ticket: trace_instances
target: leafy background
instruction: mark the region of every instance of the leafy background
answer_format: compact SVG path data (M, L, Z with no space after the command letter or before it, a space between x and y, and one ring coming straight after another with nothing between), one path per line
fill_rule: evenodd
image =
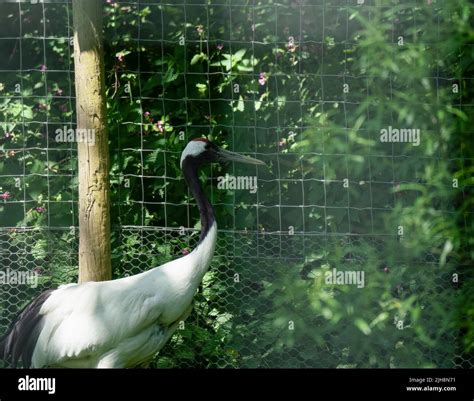
M219 145L260 158L268 163L268 169L233 165L208 167L200 174L216 210L219 232L216 256L196 298L195 311L151 365L159 367L471 367L474 343L472 273L472 191L473 9L470 2L366 0L361 6L355 1L191 0L184 2L105 1L105 61L111 161L113 276L132 275L186 253L196 242L199 227L196 207L185 186L179 167L180 152L190 138L206 135ZM77 279L77 164L75 144L55 142L55 129L74 126L74 74L72 52L72 8L66 0L43 4L1 3L0 9L0 261L3 269L37 271L40 287L0 285L0 325L4 328L20 308L41 290ZM216 177L225 174L258 175L258 193L217 189ZM380 143L380 130L389 126L421 129L421 145ZM324 275L333 269L365 271L366 288L325 284Z

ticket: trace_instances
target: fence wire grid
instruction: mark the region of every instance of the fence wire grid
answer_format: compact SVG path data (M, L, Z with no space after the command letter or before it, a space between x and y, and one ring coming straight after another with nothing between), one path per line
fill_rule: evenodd
M391 49L417 35L425 46L438 47L443 40L439 13L447 5L440 1L291 1L105 1L104 29L111 161L113 275L119 277L136 274L189 252L199 237L196 204L187 191L177 162L188 139L204 134L234 150L266 161L268 169L234 166L206 168L203 181L217 214L219 231L215 257L196 298L195 311L151 364L160 367L473 367L472 355L464 352L459 330L452 323L460 298L460 285L452 276L468 267L454 255L443 254L451 239L437 232L426 241L399 218L417 197L402 186L436 186L423 178L426 166L446 166L463 159L462 154L451 154L441 147L433 152L429 147L442 136L431 116L413 115L413 127L422 127L420 146L403 143L380 143L380 129L399 125L392 102L410 84L392 72L375 77L357 70L354 50L360 43L357 33L364 26L353 14L359 12L368 20L389 23ZM75 128L72 8L70 0L42 1L4 1L0 3L0 209L0 265L5 273L26 272L35 275L35 286L13 282L0 284L1 333L24 305L43 290L77 280L77 154L74 142L57 142L57 129ZM439 66L422 75L424 84L440 96L454 84L473 83L469 77L452 77ZM219 176L257 177L258 188L254 192L247 189L218 188ZM364 272L363 285L327 283L333 270ZM437 200L437 213L450 221L457 211L449 197ZM420 108L438 101L416 86L412 87ZM374 101L364 110L365 120L359 120L361 107L376 97L385 107ZM432 17L431 33L422 23L428 14ZM376 94L377 80L391 83ZM321 116L330 115L335 125L329 125ZM399 108L410 108L409 98ZM451 182L438 184L450 189Z

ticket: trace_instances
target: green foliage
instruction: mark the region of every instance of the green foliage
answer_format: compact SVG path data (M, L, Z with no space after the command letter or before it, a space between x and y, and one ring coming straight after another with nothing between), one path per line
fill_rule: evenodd
M470 355L474 347L472 275L467 268L472 264L472 151L473 87L467 78L473 75L472 6L465 0L443 4L406 2L385 7L382 2L361 7L282 4L269 0L231 8L232 25L228 8L214 5L185 7L167 5L107 4L105 20L105 54L111 161L111 189L113 264L115 278L137 273L179 256L196 241L196 233L184 236L151 228L199 227L197 211L184 186L179 167L179 155L189 138L205 135L221 146L248 153L256 152L270 167L258 170L259 188L257 195L216 189L215 177L226 173L255 175L255 168L212 165L201 174L215 208L220 229L217 255L196 300L195 312L151 365L155 367L437 367L472 366ZM1 41L0 50L12 56L0 61L0 70L13 70L0 77L0 193L9 192L9 199L0 200L1 227L62 227L35 238L29 231L5 232L7 249L23 248L29 255L31 266L43 266L42 287L76 280L75 234L63 229L77 224L76 150L74 144L55 142L55 130L74 120L71 50L62 18L71 14L66 5L45 5L52 39L45 41L48 65L44 67L43 42L33 39L42 33L41 17L25 7L30 23L23 22L25 38L23 64L19 64L18 50ZM421 129L420 145L380 142L380 130L389 126ZM365 272L365 288L328 284L325 278L333 269ZM19 23L12 4L1 5L0 31ZM11 299L33 296L28 294L6 294L2 308L10 315ZM24 262L15 256L9 263L19 269Z

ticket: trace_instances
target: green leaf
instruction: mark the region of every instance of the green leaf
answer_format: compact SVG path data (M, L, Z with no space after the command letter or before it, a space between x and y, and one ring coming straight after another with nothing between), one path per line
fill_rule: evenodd
M380 323L386 320L389 316L390 315L386 312L382 312L370 323L370 327L374 327Z
M123 57L129 54L131 54L131 52L127 50L123 50L118 52L115 54L115 57Z
M193 65L197 63L201 58L201 55L199 54L195 54L191 60L190 64Z
M168 70L166 72L163 78L163 82L164 84L169 83L175 80L179 75L180 74L176 71L170 66Z
M239 100L237 104L236 110L242 112L244 111L245 105L242 95L241 97L240 95Z
M363 334L367 335L371 334L371 329L369 325L362 319L361 318L357 318L354 322L355 325Z
M33 112L31 108L25 107L23 109L23 117L26 119L33 119Z
M195 54L191 60L190 64L193 65L201 61L207 60L207 58L206 54L202 53Z
M241 49L234 53L233 58L235 62L239 62L242 59L246 52L246 49Z
M196 86L198 90L201 95L205 95L207 91L208 86L206 84L198 83L197 82Z
M230 71L232 67L232 63L230 59L225 59L227 60L223 60L216 62L212 63L211 66L217 67L221 67L225 68L226 71Z
M34 245L31 250L31 255L32 255L34 259L43 259L47 256L47 252L48 246L47 241L43 239L39 239Z

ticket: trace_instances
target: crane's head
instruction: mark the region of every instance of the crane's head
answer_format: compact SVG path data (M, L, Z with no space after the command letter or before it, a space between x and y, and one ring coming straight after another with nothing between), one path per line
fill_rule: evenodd
M221 149L206 138L195 138L188 143L182 153L180 164L182 169L184 160L191 160L195 166L216 162L221 162L232 161L256 165L266 165L263 161L253 158L241 155L237 153Z

